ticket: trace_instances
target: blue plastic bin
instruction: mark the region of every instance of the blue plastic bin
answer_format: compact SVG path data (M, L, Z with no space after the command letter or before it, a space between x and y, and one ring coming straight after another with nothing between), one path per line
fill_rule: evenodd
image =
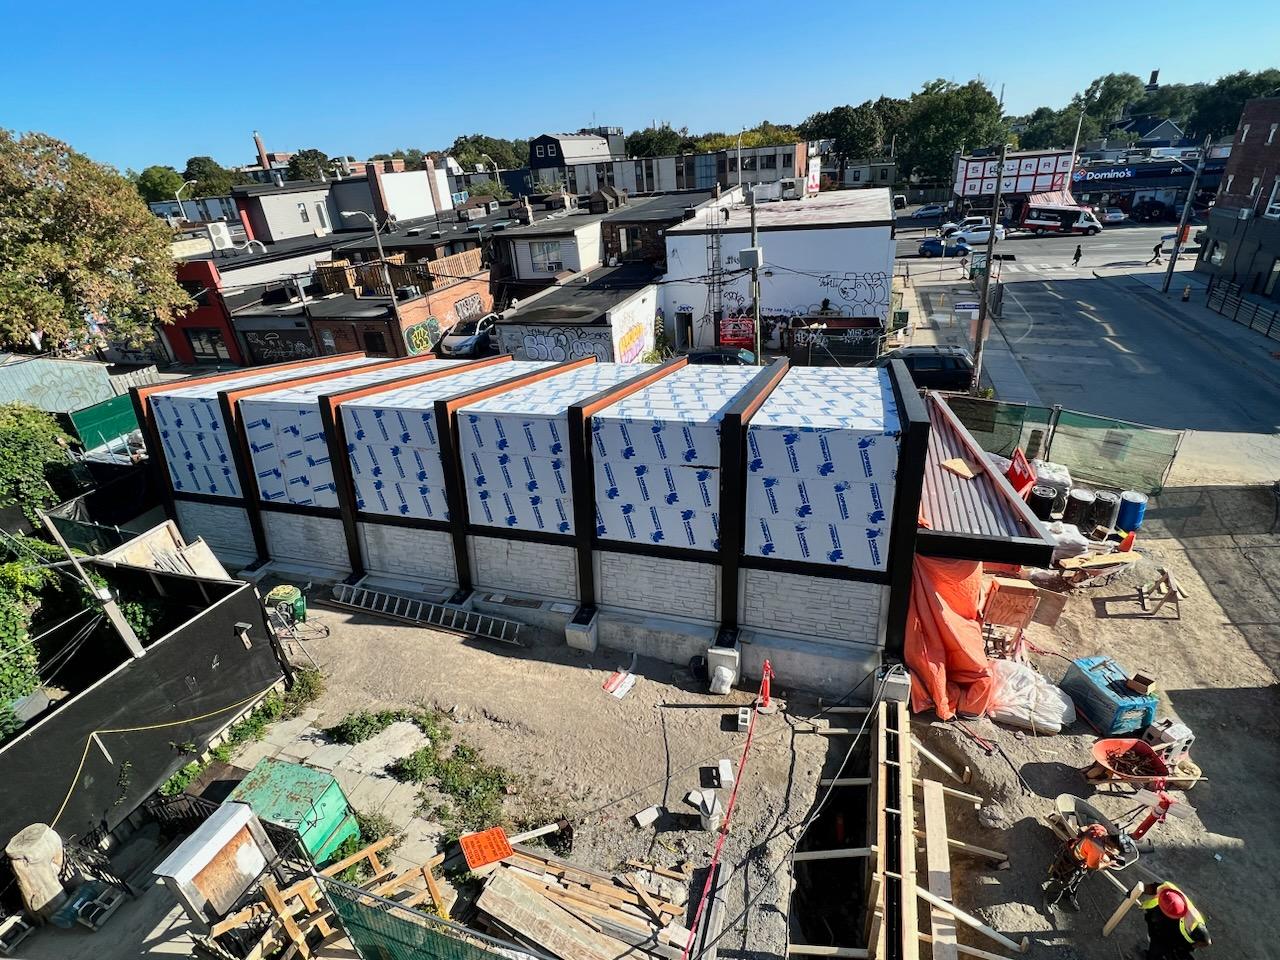
M1111 657L1099 656L1075 659L1067 670L1060 686L1072 699L1078 709L1102 736L1112 736L1143 729L1155 721L1157 701L1153 696L1134 693L1125 686L1128 675Z

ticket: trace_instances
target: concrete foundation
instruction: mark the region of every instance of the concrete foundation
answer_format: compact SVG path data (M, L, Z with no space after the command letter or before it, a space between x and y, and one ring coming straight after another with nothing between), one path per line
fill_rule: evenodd
M357 526L366 570L371 577L387 578L416 584L415 591L432 594L447 588L450 593L458 583L451 536L447 532L376 523L358 522Z
M741 685L748 679L753 684L760 680L764 660L769 660L776 676L775 682L779 690L801 690L833 698L844 696L870 672L875 670L881 662L881 650L879 646L868 644L800 638L744 629L741 636ZM847 702L853 704L868 703L874 690L874 680L867 680Z
M673 664L686 665L692 657L704 655L715 639L716 627L712 624L702 624L651 616L643 616L632 612L601 608L598 619L598 634L600 644L611 649L653 657Z
M270 560L284 566L330 571L336 579L341 579L350 573L344 532L341 519L264 510L262 516Z
M578 592L577 585L576 554L572 546L501 538L503 537L469 536L468 543L472 566L473 583L476 589L498 592L514 592L573 604L576 608Z
M185 540L189 543L201 536L228 570L238 569L255 561L257 556L247 510L241 507L184 500L175 500L176 520Z

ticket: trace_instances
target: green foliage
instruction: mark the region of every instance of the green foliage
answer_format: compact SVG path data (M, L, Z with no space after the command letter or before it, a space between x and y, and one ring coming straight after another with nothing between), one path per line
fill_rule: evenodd
M403 841L403 836L389 818L379 813L368 813L356 810L355 814L359 833L345 839L333 853L331 860L336 863L357 853L362 849L390 835L396 835L396 839L382 852L387 853L394 851ZM355 885L362 882L370 876L368 860L363 860L340 872L336 877L342 882Z
M511 199L511 192L501 181L489 180L475 181L468 185L468 192L471 197L490 197L500 200Z
M691 148L693 152L706 152L737 148L740 139L743 148L782 145L796 142L800 137L796 128L789 125L778 125L765 120L755 127L736 133L729 134L717 132L705 134L692 141Z
M924 84L921 90L912 96L907 114L906 137L899 139L902 169L929 178L947 179L953 174L953 159L957 150L1002 144L1007 133L997 98L983 82L974 79L962 85L939 79Z
M138 342L150 337L155 323L169 323L191 301L175 279L168 227L151 213L133 184L112 168L95 162L48 135L33 132L18 137L0 128L0 345L30 347L33 332L42 335L45 343L88 339L92 321L118 340Z
M272 722L297 717L306 707L323 693L324 681L320 672L309 668L296 671L294 683L283 696L273 690L268 693L248 716L230 727L222 744L212 750L207 758L198 758L185 765L158 789L161 796L175 796L183 792L206 768L212 760L228 762L241 744L262 740ZM191 753L197 748L194 743L174 744L173 747L183 753Z
M161 622L167 609L166 605L161 598L144 596L122 600L118 603L120 611L141 642L145 644L153 638L156 625Z
M676 130L666 125L656 128L651 127L628 134L625 141L625 148L629 157L639 158L675 155L691 149L693 142L686 127Z
M183 180L195 180L196 182L191 188L190 196L208 197L228 195L234 186L249 182L248 176L224 167L210 156L194 156L188 159L182 175Z
M1057 111L1047 107L1038 108L1027 119L1027 127L1019 136L1019 149L1070 149L1075 140L1077 123L1080 123L1080 143L1090 140L1102 135L1102 125L1098 118L1086 112L1082 120L1079 105L1074 105Z
M422 169L426 155L422 150L415 148L400 148L387 153L378 153L371 156L370 160L404 159L405 163L405 170L412 170Z
M322 172L326 176L333 176L335 169L335 164L324 152L314 148L307 148L294 153L289 160L286 172L286 180L319 180Z
M71 467L65 447L72 440L59 426L53 416L25 403L0 404L0 505L18 505L31 522L37 522L36 510L59 499L49 483L65 476Z
M478 751L466 744L457 744L447 755L435 740L388 766L388 772L399 781L433 786L453 802L452 809L436 806L434 813L450 826L463 830L483 829L498 823L502 816L502 802L508 786L515 782L514 776L502 767L484 762Z
M1081 96L1087 115L1096 118L1105 124L1122 118L1130 105L1141 99L1145 93L1145 84L1136 76L1129 73L1109 73L1092 81Z
M526 166L529 160L529 146L527 140L508 140L477 134L458 137L447 151L467 172L474 172L479 165L489 169L490 163L481 156L486 155L501 169L516 169Z
M184 178L171 166L153 165L145 168L135 176L135 184L139 193L146 202L175 201L175 194L181 188Z
M800 128L807 139L832 139L834 152L845 161L880 157L885 139L885 129L880 115L870 100L856 107L845 105L812 115L801 124Z
M1244 105L1249 98L1271 95L1280 87L1280 69L1271 68L1255 72L1240 71L1222 77L1206 87L1196 98L1195 105L1188 119L1188 134L1198 138L1207 136L1220 137L1235 131Z
M396 722L412 722L435 744L445 742L451 733L443 725L438 713L422 708L414 710L357 711L347 715L335 725L325 731L326 736L340 743L355 744L368 740Z

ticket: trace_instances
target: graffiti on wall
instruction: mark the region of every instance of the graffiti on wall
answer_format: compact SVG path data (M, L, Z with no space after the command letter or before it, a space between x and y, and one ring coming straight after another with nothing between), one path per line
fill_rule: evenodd
M754 323L752 315L745 316L726 316L721 319L720 328L720 343L725 346L754 347Z
M429 316L426 320L413 325L404 330L404 339L408 353L415 356L428 353L441 335L441 326L439 320L433 316Z
M306 331L244 331L243 336L251 354L258 363L266 364L314 357L316 353L311 337Z
M639 361L645 352L653 348L654 338L655 313L652 293L646 293L623 307L613 311L609 315L613 344L613 355L617 363L628 363Z
M888 307L890 282L885 272L873 271L859 273L827 274L817 279L819 286L824 289L834 290L840 298L852 306L855 316L883 316Z
M454 310L458 322L462 322L482 316L485 310L483 297L479 292L460 299L455 303Z
M600 362L611 362L612 346L609 327L556 327L509 324L498 324L497 329L501 352L510 353L518 360L561 362L591 356Z

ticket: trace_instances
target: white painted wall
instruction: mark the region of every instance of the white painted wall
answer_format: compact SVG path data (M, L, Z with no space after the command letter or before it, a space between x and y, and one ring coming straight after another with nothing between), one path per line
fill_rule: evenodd
M319 263L326 263L332 260L333 250L320 250L305 255L238 267L234 267L234 260L216 261L220 271L224 288L245 286L254 284L265 283L312 270Z
M575 231L576 251L576 264L572 267L575 271L593 268L601 264L603 256L602 231L600 221L579 226Z
M447 171L438 167L434 172L437 195L439 195L441 211L454 209L451 197L451 190Z
M533 268L531 244L553 241L560 242L560 254L565 270L574 272L600 266L603 251L601 225L599 221L577 226L573 235L541 238L512 238L511 243L514 254L513 260L516 277L520 279L547 279L554 275Z
M436 212L430 190L430 179L426 170L407 171L381 174L382 187L388 213L401 220L431 216Z
M841 227L762 231L759 236L767 270L773 264L772 276L760 276L762 316L795 316L819 310L824 299L830 299L830 306L844 316L888 318L894 249L890 226L874 227ZM689 277L703 277L707 272L707 235L668 232L666 239L668 266L661 302L668 329L680 330L675 315L686 310L694 313L694 346L714 346L715 332L708 305L707 285L702 282L673 282ZM751 244L748 230L721 233L721 261L726 272L738 270L738 252ZM726 280L724 303L726 315L739 303L745 308L750 304L750 281L747 273Z
M289 238L315 235L317 228L332 227L332 215L328 205L328 188L314 190L275 194L265 194L253 199L261 208L261 226L265 228L266 236L259 235L257 239L274 242ZM317 202L324 210L325 224L321 224L316 212ZM308 221L304 222L298 204L304 204L307 212ZM259 222L254 221L255 232L259 227Z
M610 333L613 350L613 360L618 363L638 363L644 354L654 348L654 323L657 306L658 286L651 285L644 288L606 313L606 318L610 327Z

